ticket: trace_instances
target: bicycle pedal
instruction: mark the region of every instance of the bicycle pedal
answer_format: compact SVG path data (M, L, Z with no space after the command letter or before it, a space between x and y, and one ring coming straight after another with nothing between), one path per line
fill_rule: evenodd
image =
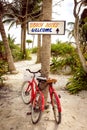
M58 97L61 98L61 95L59 93Z
M27 112L27 115L31 115L31 112Z
M51 104L51 101L46 102L49 104Z
M25 95L28 96L29 94L29 92L25 92Z
M46 111L49 107L49 105L46 105L44 107Z

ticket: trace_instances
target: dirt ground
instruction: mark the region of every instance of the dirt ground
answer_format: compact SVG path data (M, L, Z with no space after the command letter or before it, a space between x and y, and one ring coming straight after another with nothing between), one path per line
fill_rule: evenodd
M16 67L19 72L18 74L11 75L9 74L5 75L5 79L7 79L3 82L5 83L5 87L0 87L0 130L87 130L87 91L83 91L76 95L70 95L64 88L67 82L68 82L68 78L71 76L57 75L50 75L53 77L57 79L58 79L58 81L54 86L57 92L61 95L61 99L62 113L62 120L61 124L57 125L55 122L52 111L51 107L50 105L49 109L44 111L42 115L41 120L35 125L32 124L31 120L31 116L26 113L30 111L30 109L29 105L25 105L22 100L21 97L21 87L24 80L25 69L27 68L31 68L33 70L37 70L40 68L40 64L35 64L35 58L31 60L33 61L23 61L15 63Z

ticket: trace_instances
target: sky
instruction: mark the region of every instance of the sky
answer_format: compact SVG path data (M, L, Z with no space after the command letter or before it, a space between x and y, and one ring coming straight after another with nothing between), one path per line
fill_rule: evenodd
M67 23L69 22L73 22L74 21L73 12L73 1L75 0L64 0L63 3L62 1L60 6L54 4L57 3L58 0L53 0L52 13L53 11L52 16L52 20L65 20L66 22L66 29L67 27ZM21 33L20 26L16 26L18 27L14 26L14 27L9 30L11 31L8 31L8 27L10 26L6 25L5 26L6 34L8 35L9 32L11 36L17 39L15 41L16 43L20 43L21 37L20 39L21 35L20 37ZM59 36L61 35L52 35L51 38L51 43L54 43L58 40L64 41L68 41L70 39L67 38L67 34L63 35ZM25 39L29 39L33 40L33 37L31 35L27 34L27 38ZM37 36L35 36L35 41L34 39L35 43L37 40Z
M65 20L66 21L66 25L65 28L67 29L68 28L67 23L70 22L74 22L73 10L74 6L74 0L64 0L63 3L62 1L60 6L53 6L53 14L52 13L53 17L52 15L54 21L55 20ZM69 39L67 35L68 35L66 31L65 34L65 35L58 36L60 35L58 35L52 36L52 43L53 43L57 40L65 41L69 41ZM57 0L53 0L53 5L55 5L54 2L55 4ZM56 12L57 10L58 15L55 13L54 12Z

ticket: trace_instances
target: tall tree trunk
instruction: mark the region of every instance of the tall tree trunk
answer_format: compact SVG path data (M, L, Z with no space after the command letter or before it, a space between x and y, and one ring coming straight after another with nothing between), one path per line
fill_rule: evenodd
M27 18L28 4L28 0L24 0L24 5L22 9L22 15L25 16L22 20L21 30L22 32L21 31L22 36L21 34L21 38L22 42L21 40L21 46L22 48L21 49L23 53L23 58L26 59L26 33L27 25L26 20L27 22Z
M13 59L9 45L8 40L6 36L5 30L3 24L1 14L0 16L0 30L3 42L4 43L5 51L7 58L9 69L9 70L12 74L13 71L16 71L16 68L15 68Z
M41 72L42 76L49 78L47 77L49 77L50 67L50 61L51 47L51 35L43 35L42 38L42 43L41 58ZM52 16L52 0L43 0L43 19L44 21L51 20ZM44 91L45 101L46 101L45 103L46 105L48 94L48 87L46 87Z
M76 43L78 53L80 60L80 61L85 72L87 73L87 66L86 61L82 53L80 45L80 41L79 28L79 15L83 1L81 1L79 2L81 3L77 2L77 0L74 0L74 8L73 13L75 18L74 31L74 35ZM78 9L78 4L80 4L79 7Z
M41 73L42 75L43 76L48 78L49 76L50 68L50 64L51 50L51 35L43 35L42 39L42 43L41 56L41 66L42 64L41 68L41 72L43 73Z
M23 55L24 60L26 57L26 23L24 23L23 25L22 23L21 30L21 48Z
M74 31L74 35L77 47L78 54L80 59L80 61L85 72L87 73L87 66L86 61L84 57L80 48L81 48L80 45L79 31L79 19L78 15L75 19Z
M38 43L37 56L37 63L40 63L41 61L41 35L38 35Z

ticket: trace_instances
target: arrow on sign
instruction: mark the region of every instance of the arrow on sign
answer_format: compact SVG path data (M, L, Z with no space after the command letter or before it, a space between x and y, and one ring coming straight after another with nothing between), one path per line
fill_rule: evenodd
M59 31L59 28L56 29L57 35Z

